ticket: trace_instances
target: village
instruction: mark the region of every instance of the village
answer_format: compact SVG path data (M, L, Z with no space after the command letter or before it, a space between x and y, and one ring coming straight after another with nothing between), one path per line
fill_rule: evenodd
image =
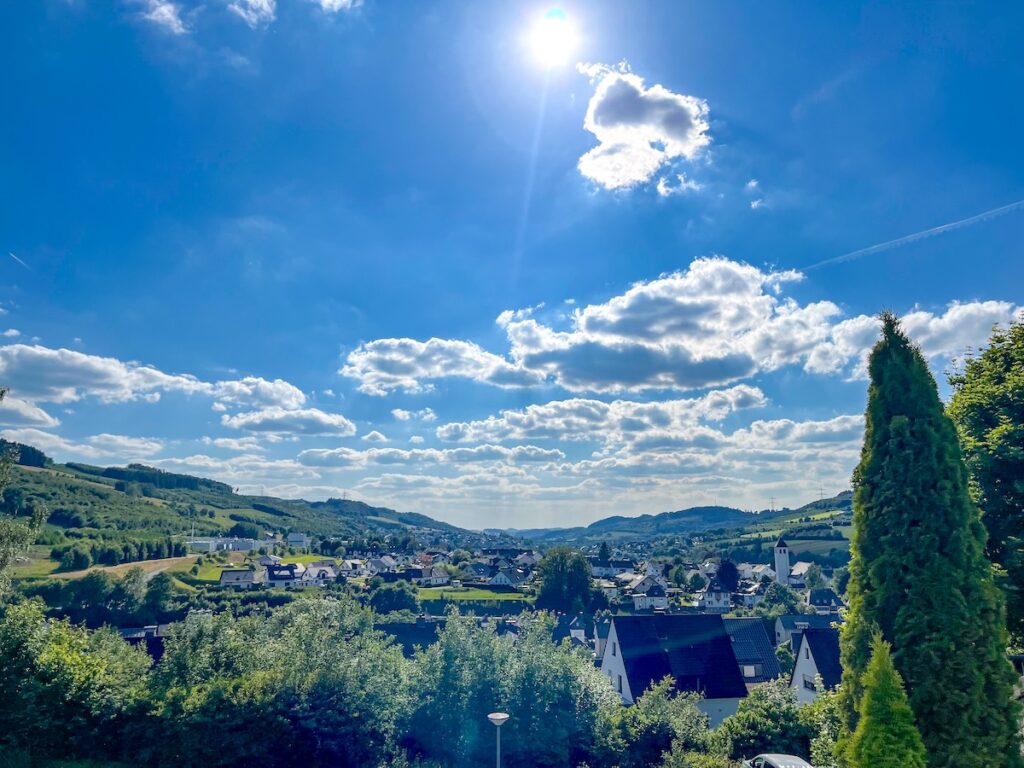
M593 587L608 603L594 613L558 613L552 638L555 643L567 642L587 651L627 705L665 676L672 677L677 692L701 694L701 706L713 727L732 714L749 691L765 683L784 678L801 704L811 703L823 691L835 689L840 680L839 629L844 602L832 587L833 570L805 561L791 562L791 549L781 536L773 546L773 564L710 561L680 564L654 559L638 561L605 546L586 557ZM530 616L526 600L506 601L535 594L543 553L524 547L479 548L474 551L450 550L348 552L344 558L315 557L315 539L299 532L267 539L195 538L188 543L193 550L211 554L238 553L220 568L217 586L231 590L323 588L344 583L364 591L372 583L407 583L425 595L456 598L462 593L509 606L505 611L480 617L480 623L513 642ZM392 635L408 655L433 643L446 618L419 613L412 621L389 615L377 626ZM800 600L791 611L757 612L767 595L781 587ZM158 627L124 630L127 639L153 638ZM675 586L670 573L681 566L688 588ZM303 555L270 554L286 550Z

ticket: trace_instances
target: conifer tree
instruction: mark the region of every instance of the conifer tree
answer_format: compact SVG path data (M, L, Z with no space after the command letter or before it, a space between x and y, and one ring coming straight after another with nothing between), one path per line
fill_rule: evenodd
M906 684L909 700L926 749L929 768L985 768L1020 765L1016 734L1017 708L1011 697L1015 676L1006 657L1007 638L1003 600L984 554L985 530L968 493L967 473L953 425L944 412L934 380L920 351L909 341L892 314L884 314L881 339L870 354L870 381L863 450L854 477L854 529L851 547L848 618L842 634L843 704L849 730L855 729L863 690L862 679L869 662L872 627L877 627L892 646L892 660Z
M898 672L893 665L890 647L877 632L871 644L872 656L862 680L863 694L858 708L859 714L858 725L847 746L847 757L849 768L925 768L925 749Z

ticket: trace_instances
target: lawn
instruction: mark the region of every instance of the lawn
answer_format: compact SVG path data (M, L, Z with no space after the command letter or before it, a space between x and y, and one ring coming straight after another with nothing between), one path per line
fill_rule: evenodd
M73 579L80 578L88 573L101 571L117 577L123 576L129 570L133 568L141 568L149 576L155 575L166 570L177 576L177 571L187 572L197 558L196 554L178 557L139 561L121 564L114 566L95 566L86 570L52 573L52 577Z
M35 578L49 576L57 569L58 563L50 559L50 547L43 545L33 545L28 552L15 562L13 570L13 577L17 579L22 578Z
M454 601L465 600L495 600L524 601L528 599L527 595L517 592L500 592L479 588L457 587L431 587L419 589L418 600L450 600Z

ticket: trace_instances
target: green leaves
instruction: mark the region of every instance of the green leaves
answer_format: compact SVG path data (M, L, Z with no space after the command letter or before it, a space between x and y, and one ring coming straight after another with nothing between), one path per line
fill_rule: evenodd
M984 768L1016 759L1016 707L1011 699L1014 675L1005 657L1006 635L1001 598L984 555L984 530L968 491L968 481L955 430L943 410L934 380L920 351L906 338L894 316L884 315L882 338L869 357L870 380L864 448L854 478L854 530L851 545L848 619L842 634L843 681L841 697L850 730L858 721L874 627L892 646L892 661L906 682L909 698L932 768Z

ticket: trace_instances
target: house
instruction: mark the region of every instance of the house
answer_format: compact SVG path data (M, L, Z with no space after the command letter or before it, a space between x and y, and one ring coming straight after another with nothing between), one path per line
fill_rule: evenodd
M526 582L527 577L524 572L509 568L500 570L488 580L488 585L507 586L517 588Z
M635 565L632 561L625 559L616 559L602 560L597 557L587 557L590 566L592 575L597 578L614 578L622 573L630 572L634 569Z
M658 609L667 609L668 605L668 601L665 588L656 583L645 592L635 593L631 595L633 601L634 609L638 611Z
M267 554L259 556L258 564L262 566L275 565L281 564L282 558L274 555Z
M514 559L515 564L519 567L531 568L537 565L541 559L539 553L530 551L521 554Z
M596 658L600 661L603 657L605 647L610 628L611 619L607 617L594 622L594 647Z
M228 551L253 551L268 544L255 539L231 537L215 537L211 538L193 538L187 542L191 551L209 552Z
M839 634L836 628L808 629L803 632L796 656L796 661L789 685L796 691L797 702L805 704L814 701L819 694L818 677L824 690L832 690L840 683L842 672L840 661Z
M813 564L805 561L798 561L792 568L789 578L789 586L796 589L801 589L805 588L807 575L809 570Z
M383 558L370 558L365 563L365 567L366 573L372 576L378 575L385 572L393 571L395 567L394 561L390 558L386 560Z
M728 612L731 608L731 594L714 578L713 578L697 596L697 606L702 610L708 612Z
M295 532L287 534L286 540L287 546L302 548L308 548L311 543L311 539L307 534Z
M733 597L737 604L745 608L754 608L760 603L764 596L766 590L762 583L758 582L742 582Z
M448 573L443 568L433 566L429 567L410 569L412 583L424 586L443 586L448 584L450 580Z
M284 587L288 588L299 585L302 575L306 569L302 564L294 563L272 566L268 566L266 570L266 582L268 586L275 587Z
M477 561L472 562L465 563L461 566L463 570L474 578L487 580L495 573L489 564Z
M765 619L754 617L748 618L723 618L724 625L733 643L733 650L745 684L749 689L759 684L778 678L781 672L768 624Z
M257 570L243 569L225 569L220 572L219 586L224 587L231 587L237 589L248 589L258 586L263 583L265 575L265 571L261 569Z
M820 615L837 615L845 605L841 598L830 588L818 588L809 590L804 601L806 605L813 608Z
M338 568L339 574L346 577L353 577L366 575L367 572L362 561L353 559L346 559L341 562Z
M708 715L712 727L719 725L724 718L736 712L739 701L748 694L728 635L721 616L711 614L652 614L641 616L616 616L611 619L607 638L601 659L601 670L609 679L626 704L631 704L646 690L668 675L674 680L676 692L694 692L702 694L703 698L697 706Z
M799 646L800 636L806 629L824 629L830 627L835 618L830 616L821 616L814 614L786 614L778 617L775 624L775 642L776 646L789 642L794 650Z
M320 587L336 582L338 574L333 563L326 564L321 561L320 563L314 563L309 565L302 573L298 582L298 586L315 586Z
M656 586L660 586L663 590L668 586L659 576L647 574L642 574L635 577L626 587L627 591L634 594L644 594Z
M762 564L741 563L737 567L741 579L753 582L758 583L764 578L775 581L776 571L768 565Z

